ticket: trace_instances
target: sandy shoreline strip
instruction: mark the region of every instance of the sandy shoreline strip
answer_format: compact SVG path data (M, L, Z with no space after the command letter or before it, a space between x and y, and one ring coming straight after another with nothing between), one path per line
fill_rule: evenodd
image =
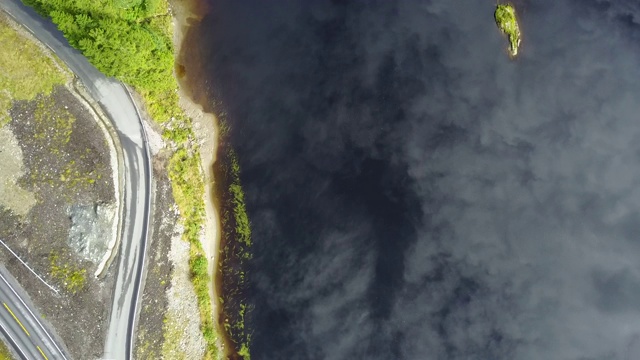
M218 130L216 126L217 122L213 114L204 112L201 106L192 101L183 88L178 78L179 86L180 106L193 121L192 125L198 144L201 162L201 167L204 177L205 194L204 195L205 213L204 230L200 238L203 249L209 261L209 275L212 280L209 284L213 315L218 315L217 302L217 296L214 285L214 272L218 259L218 251L220 236L220 230L219 217L213 203L213 165L216 159L217 141ZM189 2L171 1L173 13L174 29L174 46L176 50L176 59L181 50L182 44L185 33L189 26L189 20L199 18L188 8ZM217 318L213 322L217 324Z

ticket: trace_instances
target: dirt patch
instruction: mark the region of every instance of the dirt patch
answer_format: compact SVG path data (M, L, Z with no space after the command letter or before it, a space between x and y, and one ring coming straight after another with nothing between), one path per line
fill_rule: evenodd
M52 324L74 357L80 359L99 358L103 350L105 324L111 304L112 275L101 281L91 276L97 267L96 263L88 260L70 246L71 213L73 208L113 204L115 200L109 149L104 135L90 111L65 87L59 85L49 96L40 95L31 101L15 101L9 113L11 120L5 127L15 136L23 158L24 174L17 179L17 185L35 195L36 203L23 217L5 208L0 208L0 237L45 280L60 290L59 296L49 290L14 258L6 251L0 251L0 259L26 290L38 308ZM75 239L80 245L84 238L79 234Z
M24 175L24 168L22 152L16 138L8 128L0 128L0 164L2 164L2 170L0 173L0 205L12 211L21 216L25 216L35 204L35 197L33 193L20 187L17 183L18 178Z

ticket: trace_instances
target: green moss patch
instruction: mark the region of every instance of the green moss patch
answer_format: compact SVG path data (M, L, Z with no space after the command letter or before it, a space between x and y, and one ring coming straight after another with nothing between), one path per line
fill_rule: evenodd
M86 270L70 263L66 263L61 260L57 252L53 252L49 255L50 265L50 270L51 276L60 282L63 286L65 290L73 294L77 293L85 287L87 281L86 276Z

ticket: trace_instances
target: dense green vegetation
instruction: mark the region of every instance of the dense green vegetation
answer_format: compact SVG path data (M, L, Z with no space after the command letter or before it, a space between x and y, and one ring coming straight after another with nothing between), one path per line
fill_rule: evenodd
M166 0L24 0L27 4L31 5L41 12L50 16L73 46L81 50L86 57L100 70L109 76L113 76L140 89L151 91L166 91L175 88L172 78L173 54L172 40L168 35L171 21Z
M508 37L510 44L510 54L513 58L518 54L518 50L521 40L521 35L514 6L510 4L499 4L496 8L494 15L497 26Z
M83 52L90 62L102 72L133 86L145 97L147 109L155 121L164 122L181 112L178 106L177 83L173 76L174 52L172 40L171 19L167 0L25 0L23 1L54 21L72 45Z
M185 230L183 238L190 243L190 266L192 278L198 300L202 330L207 346L206 359L217 359L220 355L217 350L217 335L208 284L210 279L206 271L208 264L198 236L205 217L203 200L204 190L203 177L200 167L200 157L191 127L191 121L178 106L177 83L173 75L174 60L171 21L167 0L25 0L25 2L53 20L63 32L71 45L79 49L101 71L133 86L143 97L146 109L154 120L162 124L165 130L163 134L175 150L169 162L169 176L172 182L173 194L179 209Z

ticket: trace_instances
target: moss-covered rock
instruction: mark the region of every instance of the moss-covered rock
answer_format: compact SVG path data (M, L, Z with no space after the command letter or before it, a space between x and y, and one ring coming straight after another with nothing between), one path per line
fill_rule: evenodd
M512 57L517 56L521 40L521 35L518 23L517 21L515 7L510 4L499 4L496 8L494 15L497 26L508 38L510 43L509 52Z

